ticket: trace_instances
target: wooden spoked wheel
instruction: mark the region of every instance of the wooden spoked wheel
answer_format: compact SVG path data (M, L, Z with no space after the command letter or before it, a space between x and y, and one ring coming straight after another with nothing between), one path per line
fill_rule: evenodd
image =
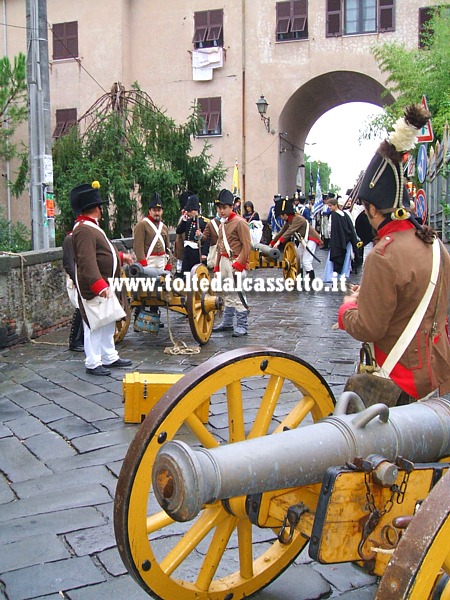
M132 311L129 298L125 289L120 292L120 300L126 314L126 317L122 320L116 322L114 338L114 342L118 343L123 340L128 330L130 324Z
M215 314L221 306L222 299L212 293L209 286L202 287L200 282L203 281L211 282L210 274L206 265L198 264L191 269L191 283L196 277L198 282L195 289L189 290L186 295L186 307L189 323L193 337L200 344L205 344L209 339L211 335L214 323Z
M120 554L129 571L145 591L165 600L224 600L245 598L266 586L288 567L308 541L296 531L290 544L281 544L276 537L277 530L256 528L249 520L246 511L246 496L228 499L227 504L233 507L232 515L221 500L205 506L195 520L184 523L174 522L157 504L151 488L152 470L156 454L166 440L181 439L193 446L208 448L277 433L319 420L333 412L334 398L327 384L315 369L297 357L273 349L249 347L222 354L203 363L181 378L160 400L145 419L131 445L123 463L116 492L114 519L116 537Z
M300 271L300 268L297 253L297 248L293 242L287 242L284 247L282 263L283 267L283 273L284 279L292 279L295 281Z
M436 484L423 502L406 530L385 570L376 596L376 600L406 599L411 600L450 600L450 592L450 471L447 472L440 481Z

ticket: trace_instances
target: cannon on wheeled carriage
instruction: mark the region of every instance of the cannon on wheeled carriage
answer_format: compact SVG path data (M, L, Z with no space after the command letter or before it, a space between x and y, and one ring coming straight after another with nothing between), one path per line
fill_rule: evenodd
M115 530L120 554L130 573L144 590L163 599L235 599L247 597L266 586L286 569L309 543L310 557L322 563L354 562L381 578L376 599L449 599L450 547L447 539L450 533L450 401L440 398L389 409L383 403L365 408L357 395L347 391L336 402L328 385L315 369L297 357L273 349L250 347L216 356L187 373L167 391L145 419L129 449L120 474L115 501ZM207 404L210 418L202 421L197 412ZM347 414L350 404L357 413Z
M296 246L294 242L290 241L284 244L282 250L263 244L254 244L249 260L250 264L250 270L260 268L281 268L284 279L291 279L295 280L300 273L300 266L298 258Z
M211 290L211 280L209 272L206 266L202 264L195 265L191 271L187 289L183 287L184 279L172 280L168 283L167 278L171 277L170 272L149 267L144 267L137 262L124 271L124 275L129 281L128 290L125 285L122 289L122 300L126 308L127 318L116 323L115 341L119 342L123 339L128 330L134 309L156 307L165 308L182 314L187 315L192 335L199 344L205 344L211 336L215 314L222 309L223 301L221 297L214 294ZM146 316L144 311L142 319L145 328L145 322ZM151 312L148 316L148 322L151 327Z

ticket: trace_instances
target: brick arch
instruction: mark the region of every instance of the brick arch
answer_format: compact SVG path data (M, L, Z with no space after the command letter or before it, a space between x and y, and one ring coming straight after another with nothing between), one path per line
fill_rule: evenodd
M372 77L360 72L343 70L326 73L309 80L290 96L280 114L278 125L278 129L280 137L280 149L278 165L278 189L282 195L292 193L291 185L287 183L295 180L298 165L302 163L304 158L304 144L309 132L314 124L323 114L336 107L349 102L366 102L381 107L390 104L395 100L390 93L386 93L386 89L382 83ZM291 152L282 152L285 146L289 148ZM283 140L288 140L287 144Z

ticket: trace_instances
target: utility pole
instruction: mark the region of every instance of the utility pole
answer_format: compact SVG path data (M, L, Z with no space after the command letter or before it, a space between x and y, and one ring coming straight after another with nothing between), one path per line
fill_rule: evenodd
M46 249L55 246L54 206L53 195L53 169L51 152L49 67L48 62L47 13L46 0L26 0L27 44L27 71L29 106L28 122L29 126L29 150L32 233L33 249Z

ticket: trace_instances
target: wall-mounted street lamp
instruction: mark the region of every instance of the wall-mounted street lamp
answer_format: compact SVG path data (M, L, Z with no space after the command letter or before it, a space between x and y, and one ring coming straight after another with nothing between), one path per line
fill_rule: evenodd
M261 95L260 99L256 102L257 107L262 121L263 121L267 131L268 132L270 133L270 117L265 116L267 111L268 105L269 105L267 101L264 96L265 95Z

